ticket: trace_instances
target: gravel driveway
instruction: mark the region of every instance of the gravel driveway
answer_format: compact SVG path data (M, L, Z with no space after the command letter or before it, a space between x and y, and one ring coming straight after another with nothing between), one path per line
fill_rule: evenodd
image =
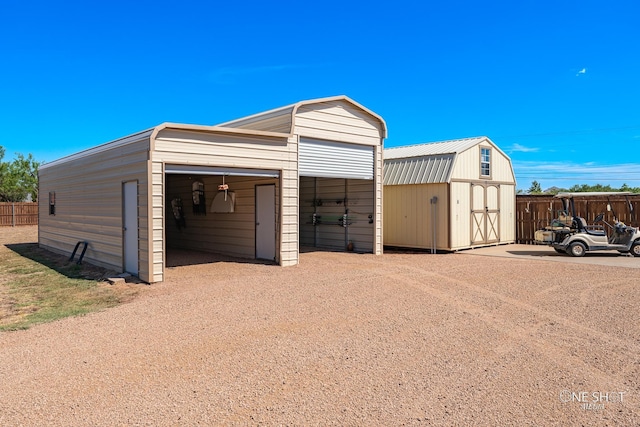
M365 425L512 426L587 425L631 426L640 424L640 280L637 269L470 255L388 254L382 256L312 252L302 254L300 266L285 268L201 256L203 264L169 268L165 283L153 285L135 301L109 310L0 335L0 425L154 425Z

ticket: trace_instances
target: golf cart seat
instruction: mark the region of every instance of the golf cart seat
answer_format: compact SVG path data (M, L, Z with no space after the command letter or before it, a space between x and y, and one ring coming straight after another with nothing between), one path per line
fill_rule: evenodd
M606 234L604 230L600 228L593 228L598 226L591 226L587 225L586 221L584 218L580 217L575 217L575 221L579 224L577 224L579 230L586 232L588 234L598 236L605 236Z
M564 211L559 211L557 218L551 221L550 225L544 227L545 230L550 231L560 231L569 232L573 223L573 217L569 215Z

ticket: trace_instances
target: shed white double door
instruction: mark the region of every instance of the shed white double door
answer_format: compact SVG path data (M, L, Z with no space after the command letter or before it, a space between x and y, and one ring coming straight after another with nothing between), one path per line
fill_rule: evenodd
M500 189L498 185L471 184L471 244L475 245L498 242L500 238L499 230L500 228L500 197Z

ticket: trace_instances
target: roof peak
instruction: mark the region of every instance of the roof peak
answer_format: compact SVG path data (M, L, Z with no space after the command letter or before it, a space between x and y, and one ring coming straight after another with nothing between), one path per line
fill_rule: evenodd
M427 145L438 144L458 142L473 141L477 140L490 139L486 136L476 136L474 137L469 137L453 139L428 142L410 144L393 147L385 148L385 150L389 150L414 147Z
M451 140L434 142L388 148L384 148L384 159L415 157L435 155L454 154L458 154L467 150L474 146L487 141L491 144L494 145L488 137L476 137L472 138L456 139Z

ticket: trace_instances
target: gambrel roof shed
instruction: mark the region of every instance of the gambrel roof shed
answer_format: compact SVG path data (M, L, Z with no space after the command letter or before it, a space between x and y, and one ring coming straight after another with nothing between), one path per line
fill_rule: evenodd
M483 136L384 149L384 245L439 250L456 250L496 243L509 243L515 241L515 178L509 157L487 137Z

